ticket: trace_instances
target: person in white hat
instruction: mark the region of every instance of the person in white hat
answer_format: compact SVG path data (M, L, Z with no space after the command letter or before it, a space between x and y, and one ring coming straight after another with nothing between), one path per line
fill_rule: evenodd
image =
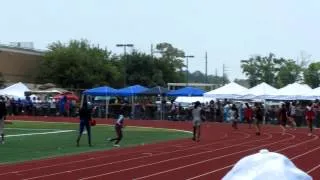
M312 177L303 171L298 168L285 156L281 154L273 152L269 152L269 151L264 149L259 151L261 152L251 155L247 156L238 161L234 166L221 180L312 180Z

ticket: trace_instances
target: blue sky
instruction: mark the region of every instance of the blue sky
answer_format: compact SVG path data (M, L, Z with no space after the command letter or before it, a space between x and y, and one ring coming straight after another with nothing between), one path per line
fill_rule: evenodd
M206 50L208 54L208 73L214 74L216 68L221 75L223 63L227 66L227 74L231 79L244 77L241 71L240 64L240 59L246 59L255 54L266 55L270 52L282 57L297 59L302 51L312 55L312 60L320 60L320 51L319 47L320 39L320 0L314 0L227 0L114 0L57 0L53 1L45 0L2 0L0 7L1 24L0 31L0 43L8 43L18 41L33 41L37 49L45 49L49 43L59 40L65 42L71 39L85 38L96 44L100 44L117 53L121 54L122 50L114 46L118 43L133 43L136 49L149 53L151 44L162 42L168 42L194 56L189 62L190 71L200 70L204 72L205 64L204 56Z

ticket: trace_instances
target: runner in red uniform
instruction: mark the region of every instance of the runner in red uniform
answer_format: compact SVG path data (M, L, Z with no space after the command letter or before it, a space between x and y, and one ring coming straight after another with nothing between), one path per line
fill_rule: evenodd
M315 118L315 113L312 107L311 106L313 105L309 105L308 107L307 105L305 116L306 121L309 128L309 131L308 136L312 136L313 132L313 121Z
M251 107L250 107L248 103L245 103L246 108L245 108L244 112L244 116L245 120L249 125L250 130L251 129L253 116L253 111Z

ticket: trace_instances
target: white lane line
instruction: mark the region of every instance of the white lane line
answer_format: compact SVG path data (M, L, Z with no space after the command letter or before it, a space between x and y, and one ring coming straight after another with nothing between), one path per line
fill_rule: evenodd
M130 127L146 129L155 129L162 130L173 131L189 133L194 133L191 131L183 130L171 128L163 128L151 127L139 126L129 125L125 127ZM15 120L13 121L24 122L34 122L47 123L51 123L68 124L76 124L79 122L57 122L41 121L32 121L26 120L28 121L22 120ZM99 124L99 120L97 126L114 126L114 124L113 123L107 124Z
M37 131L35 130L43 131L47 131L45 130L49 131L47 130L51 131L49 130L53 131L57 131L62 130L64 129L44 129L30 128L5 128L3 129L10 130L17 130L32 131Z
M306 143L314 141L318 139L320 137L316 136L314 138L307 141L302 142L300 143L285 147L285 148L280 149L276 151L273 152L280 152L285 150L288 149L299 146L303 144L307 144Z
M143 155L152 156L154 154L152 153L142 153Z
M181 169L188 167L194 166L200 164L215 160L234 155L253 150L269 145L277 144L277 143L286 141L294 139L295 137L293 134L292 137L287 139L282 140L271 143L266 144L252 148L247 149L245 150L239 151L216 157L194 163L187 165L183 166L179 166L179 167L168 170L155 173L147 175L142 177L136 178L133 180L138 180L147 178L155 176L166 173ZM102 175L99 175L83 178L81 180L89 179L98 177L105 176L101 174Z
M145 167L153 165L162 163L167 162L174 160L176 160L184 158L196 156L196 154L192 155L181 156L176 158L173 158L165 160L147 164L134 167L126 169L118 170L120 171L115 171L107 173L105 173L93 176L85 177L80 180L82 180L94 178L105 176L111 174L113 174L121 172L135 169L143 167ZM220 150L226 149L232 147L241 146L243 144L251 143L253 142L266 140L272 138L272 134L270 134L268 138L261 139L259 140L251 141L234 145L229 146L222 148L216 149L209 152L210 153ZM230 155L225 155L227 156L231 155L229 154Z
M195 176L187 179L185 180L191 180L200 178L204 176L206 176L210 174L212 174L219 171L229 168L234 166L236 164L232 164L218 169L216 169L214 170L206 173Z
M50 174L39 176L24 179L22 180L26 180L37 179L47 177L60 174L68 173L77 171L86 170L84 169L96 168L93 166L88 167L90 168L79 168L74 170L70 170L62 172L61 172ZM192 155L188 155L188 157L194 156L195 155L199 155L211 152L213 151L205 151L203 152L197 153ZM98 165L95 167L99 167L112 164L116 164L114 163L109 163L105 164ZM172 158L175 159L180 159L183 157L179 157L177 158ZM150 157L150 155L148 156L141 156L144 157ZM170 159L166 160L164 161L170 161ZM147 165L141 165L142 167ZM141 166L139 166L134 167L137 168ZM160 162L155 162L157 163L153 163L156 164Z
M216 169L212 171L189 178L186 180L191 180L195 179L212 174L219 171L229 168L234 166L236 164L232 164L218 169ZM320 147L313 149L306 152L302 154L295 156L291 158L288 159L293 160L299 158L308 154L318 149L320 149ZM318 139L319 138L314 138L310 140L307 142L313 141ZM281 151L284 149L280 149L278 150L274 152L277 152ZM289 146L289 147L293 148L291 147L296 147L296 145L291 145L293 146ZM299 145L305 144L306 142L302 143L299 143ZM287 149L289 148L284 148ZM307 173L309 173L308 171ZM320 168L320 165L319 166Z
M33 133L21 134L7 135L4 137L14 137L27 136L40 135L55 134L61 133L72 132L76 130L62 130L60 131L45 132L39 133Z
M320 169L320 164L307 171L308 174L318 169L319 167Z
M16 171L12 171L0 174L0 176L1 176L14 173L21 173L36 170L55 167L68 165L78 163L94 160L103 159L110 157L116 157L126 155L128 155L128 153L119 153L121 154L113 155L108 155L90 158L81 160L64 162L65 163L57 163L52 165L42 166L34 168L27 169ZM239 139L235 139L225 140L225 137L229 137L228 136L226 133L225 136L224 136L213 143L210 143L205 145L201 145L201 147L206 146L214 145L220 143L220 141L225 141L225 142L237 140ZM152 151L166 149L169 147L173 146L175 145L169 145L171 146L162 147L158 147L150 149L147 150ZM170 154L168 153L180 152L188 149L183 149L185 150L178 150L161 153L157 154L157 155ZM245 133L237 133L240 134L244 134L246 135L244 139L246 139L250 137L250 135ZM180 144L188 144L190 145L195 143L193 142L183 142ZM137 152L131 153L132 154L140 153L146 151L143 149ZM140 158L136 158L126 159L129 160L133 160L140 159L143 157L138 157ZM188 148L190 149L194 149L192 148ZM121 162L123 161L118 161Z
M133 158L117 161L109 163L100 164L92 166L88 166L83 168L81 168L65 171L60 172L56 173L48 174L43 175L29 178L25 179L26 180L35 179L52 176L56 175L63 174L70 172L74 172L84 170L100 167L106 166L109 165L121 163L129 161L141 159L151 157L149 156L143 156L139 157ZM161 153L153 155L152 157L164 155L173 153L177 152L181 152L193 149L200 149L201 147L205 147L216 144L218 143L213 143L209 144L201 145L185 149L172 151L166 152ZM222 148L216 149L209 152L212 152L238 146L252 142L260 141L265 140L272 138L272 135L269 135L269 137L263 139L246 142L238 144L234 144L230 146L226 146ZM193 156L198 154L192 154L194 155L180 156L182 157L173 158L165 160L165 161L169 161L183 158ZM242 133L248 135L245 139L250 137L251 135L246 133ZM208 152L203 152L199 154L207 153Z

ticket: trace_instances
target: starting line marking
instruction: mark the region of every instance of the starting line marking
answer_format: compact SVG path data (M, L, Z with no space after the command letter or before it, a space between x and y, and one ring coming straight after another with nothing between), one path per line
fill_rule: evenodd
M43 131L59 131L62 129L42 129L38 128L40 129L34 128L5 128L3 129L12 130L17 130L32 131L38 131L36 130Z
M7 135L4 137L15 137L26 136L39 135L54 134L63 133L76 131L74 130L61 130L59 131L45 132L37 133L33 133L21 134Z

